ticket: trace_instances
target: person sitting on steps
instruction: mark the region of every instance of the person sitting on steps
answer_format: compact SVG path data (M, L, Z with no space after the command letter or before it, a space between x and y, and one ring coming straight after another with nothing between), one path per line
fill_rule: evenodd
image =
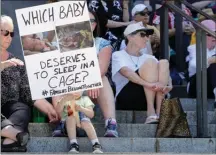
M112 78L116 85L116 108L123 110L139 110L144 107L146 108L144 105L147 103L147 115L146 124L157 123L159 118L160 113L160 109L162 101L167 93L171 91L172 87L172 83L169 74L169 62L166 60L162 60L158 61L154 56L140 52L141 49L145 48L146 44L148 40L148 36L153 34L153 29L149 29L145 28L141 22L139 23L131 24L125 29L124 33L127 46L125 50L118 51L113 54L112 59ZM155 96L156 98L156 109L155 111L154 106Z

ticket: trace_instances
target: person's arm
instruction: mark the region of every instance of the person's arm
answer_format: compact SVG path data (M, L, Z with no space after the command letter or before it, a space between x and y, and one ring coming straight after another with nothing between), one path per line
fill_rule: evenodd
M139 85L147 87L151 87L151 84L142 79L139 75L137 75L134 71L127 67L122 67L119 72L130 81Z
M51 122L55 122L59 120L58 114L57 113L53 106L45 99L38 99L40 100L36 100L34 103L34 107L35 107L40 111L47 115L50 121Z
M175 35L175 28L171 28L173 29L169 29L169 37L171 37ZM160 25L156 25L156 27L160 32Z
M114 28L123 27L128 25L132 23L134 21L130 22L119 22L111 20L108 20L108 22L106 26L106 27L110 28Z
M129 3L128 5L129 1L128 0L124 0L123 3L123 20L124 22L128 22L129 20L129 12L128 7Z
M105 74L106 74L111 60L112 50L111 46L108 46L102 49L101 50L98 55L99 67L100 67L101 77L105 76Z
M193 6L199 9L201 9L205 7L211 3L213 1L199 1L201 2L196 2L192 4Z
M23 61L20 60L15 58L10 59L5 61L1 61L1 68L0 66L1 70L2 71L7 68L14 66L23 66L24 65Z
M92 107L90 106L86 108L83 107L79 105L76 105L76 110L81 112L84 113L87 117L92 118L94 117L94 112Z
M35 107L40 111L45 114L48 115L49 111L50 111L54 110L53 105L52 107L52 103L51 105L46 99L38 99L40 100L35 100L34 104L34 108Z

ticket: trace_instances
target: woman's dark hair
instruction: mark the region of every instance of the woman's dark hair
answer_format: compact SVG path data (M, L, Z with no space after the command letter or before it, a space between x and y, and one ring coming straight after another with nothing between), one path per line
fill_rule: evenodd
M93 11L89 9L89 12L95 17L95 21L97 25L96 26L94 31L93 32L93 36L96 37L100 37L100 26L97 14Z

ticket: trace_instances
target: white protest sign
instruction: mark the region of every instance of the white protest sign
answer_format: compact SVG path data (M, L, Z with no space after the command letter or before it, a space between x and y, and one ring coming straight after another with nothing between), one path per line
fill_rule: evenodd
M89 20L89 14L86 1L63 1L59 2L15 10L18 23L21 40L28 77L31 91L32 99L39 99L64 94L71 92L80 91L102 87L102 83L96 50Z

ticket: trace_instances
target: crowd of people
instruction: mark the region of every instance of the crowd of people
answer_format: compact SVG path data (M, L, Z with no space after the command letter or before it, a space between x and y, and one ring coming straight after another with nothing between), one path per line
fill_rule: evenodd
M162 101L173 88L173 78L170 73L170 69L176 66L167 60L160 59L160 12L161 6L157 5L154 13L149 5L149 1L144 1L137 3L129 10L129 1L123 0L87 0L89 9L90 22L97 52L101 76L103 83L103 88L89 90L83 93L78 94L76 110L79 114L81 126L86 132L91 142L94 153L103 153L102 148L90 119L94 116L94 105L98 104L104 117L105 129L104 137L118 137L116 114L116 110L147 110L146 124L157 124L160 117L160 109ZM49 99L32 100L26 72L24 62L14 56L12 51L7 50L11 43L14 33L14 29L13 20L8 16L1 16L1 106L2 110L1 117L1 136L3 137L1 147L3 152L25 152L27 143L30 136L28 129L28 125L31 119L31 107L35 107L48 116L49 122L58 123L52 135L56 137L67 134L69 139L70 145L69 151L73 153L79 153L79 146L76 137L76 123L74 115L62 120L61 116L62 109L58 105L59 100L64 96L59 96ZM188 91L190 97L196 97L196 60L195 29L191 23L184 19L183 22L183 32L188 41L183 43L186 48L182 50L188 63L189 79L188 83L189 87ZM216 102L216 85L215 81L216 77L216 39L211 36L207 35L208 81L208 97L215 98ZM209 1L204 2L193 2L193 5L202 9L211 9L214 17L215 13L215 2ZM169 11L169 31L170 41L174 37L175 31L175 27L174 23L175 15L172 11ZM202 24L215 33L216 22L211 20L206 20L202 18ZM199 15L182 5L183 11L196 19ZM171 55L175 55L175 47L171 41L169 46ZM76 95L77 94L68 94L65 96ZM48 2L56 2L52 0Z

